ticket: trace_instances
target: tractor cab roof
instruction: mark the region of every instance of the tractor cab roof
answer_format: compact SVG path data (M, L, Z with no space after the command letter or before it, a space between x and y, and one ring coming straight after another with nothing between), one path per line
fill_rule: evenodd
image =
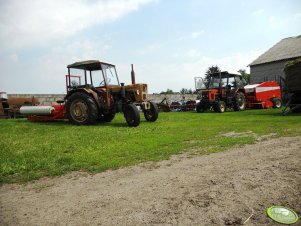
M242 77L241 75L233 73L229 73L228 71L225 71L221 72L219 73L219 72L211 74L210 76L213 77L219 77L221 73L221 77L223 78L230 77Z
M100 60L86 60L88 61L84 61L76 62L67 66L67 68L81 69L90 71L101 70L102 70L101 64L102 65L112 66L115 67L115 65L99 61Z

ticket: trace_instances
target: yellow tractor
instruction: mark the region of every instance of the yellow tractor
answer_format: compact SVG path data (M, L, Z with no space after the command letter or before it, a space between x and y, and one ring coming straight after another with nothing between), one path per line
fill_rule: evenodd
M66 116L71 123L78 125L84 125L93 124L97 122L111 122L117 112L122 112L128 125L132 127L137 127L140 123L140 114L138 108L143 112L146 120L152 122L156 121L158 117L158 109L156 104L147 100L147 84L135 84L135 74L133 70L133 64L131 73L132 77L132 84L128 85L119 82L115 65L98 61L99 60L90 60L88 61L77 62L67 66L68 70L68 75L66 75L66 82L67 94L64 101L65 103L65 110Z

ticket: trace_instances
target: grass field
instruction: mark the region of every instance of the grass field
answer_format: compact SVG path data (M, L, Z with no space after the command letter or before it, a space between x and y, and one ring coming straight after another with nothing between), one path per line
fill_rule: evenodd
M99 172L109 169L114 169L147 161L156 161L168 158L173 154L182 153L188 150L194 150L194 154L206 154L221 151L236 145L252 144L257 140L250 131L260 137L271 133L275 137L301 135L301 116L292 114L288 116L280 116L280 110L275 109L265 110L249 110L242 112L228 112L221 114L211 112L198 114L193 112L165 113L160 113L158 121L153 123L147 122L143 119L139 127L133 128L128 128L121 113L110 123L91 126L73 126L66 121L48 122L30 122L25 119L9 120L0 120L0 132L1 136L0 145L0 183L22 182L37 179L43 176L49 176L60 175L68 171L83 170L94 172ZM221 136L230 132L244 133L242 136Z

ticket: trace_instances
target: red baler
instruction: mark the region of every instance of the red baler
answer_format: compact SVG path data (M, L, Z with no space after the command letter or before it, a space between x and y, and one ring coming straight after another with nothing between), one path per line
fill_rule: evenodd
M248 108L280 108L281 106L281 90L279 84L275 81L268 81L256 84L248 85L243 88L245 89L246 103Z

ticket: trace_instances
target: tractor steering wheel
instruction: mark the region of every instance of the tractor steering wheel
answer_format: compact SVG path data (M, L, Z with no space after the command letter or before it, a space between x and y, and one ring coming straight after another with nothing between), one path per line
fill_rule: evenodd
M100 82L99 86L104 86L105 85L105 81L104 80Z

